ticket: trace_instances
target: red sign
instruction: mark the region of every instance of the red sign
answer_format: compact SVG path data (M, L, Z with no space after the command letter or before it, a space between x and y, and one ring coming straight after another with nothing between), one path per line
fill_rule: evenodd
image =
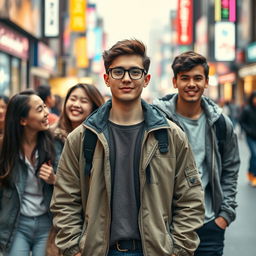
M28 59L28 55L29 43L28 39L19 34L0 23L0 50L2 50L14 56L18 57L22 59Z
M178 1L177 18L177 43L180 45L188 45L192 44L192 40L193 30L192 31L193 25L193 0L180 0Z

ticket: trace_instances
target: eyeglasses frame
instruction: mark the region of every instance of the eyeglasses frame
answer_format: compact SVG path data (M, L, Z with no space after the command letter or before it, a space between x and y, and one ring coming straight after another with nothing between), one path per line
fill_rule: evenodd
M128 74L131 80L138 80L142 78L143 74L146 75L147 73L145 69L137 67L132 67L128 69L126 69L122 67L114 67L114 68L110 68L107 70L107 74L109 74L110 72L111 77L116 80L122 80L125 76L126 72L128 72ZM118 68L119 68L123 70L124 72L123 76L122 77L118 79L114 78L111 71L114 69L115 69ZM130 72L131 69L138 69L142 71L142 74L140 78L134 79L131 77Z

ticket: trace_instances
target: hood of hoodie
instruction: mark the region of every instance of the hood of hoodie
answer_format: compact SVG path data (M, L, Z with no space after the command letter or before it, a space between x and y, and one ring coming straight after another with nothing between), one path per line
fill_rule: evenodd
M171 119L175 122L178 122L176 112L176 103L178 98L178 94L177 93L175 94L170 94L165 96L165 97L159 99L155 99L153 102L153 106L154 105L162 111L163 111L166 116ZM210 99L204 96L202 96L201 100L201 104L209 124L212 125L220 116L222 112L222 109L215 103Z
M156 107L147 103L143 100L141 100L142 108L143 108L145 125L146 130L163 127L169 127L169 125L166 119L161 111ZM112 106L112 101L110 100L103 105L91 114L83 123L94 129L99 133L103 131L106 127L108 123L109 115L110 110Z

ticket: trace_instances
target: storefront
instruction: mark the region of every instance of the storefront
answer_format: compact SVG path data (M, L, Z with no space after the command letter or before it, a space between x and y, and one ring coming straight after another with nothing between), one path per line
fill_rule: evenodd
M222 99L225 101L231 101L236 99L236 75L234 72L230 72L230 73L218 76L218 82L220 90L221 99Z
M241 83L243 90L244 97L245 99L250 95L252 91L256 90L256 64L250 64L252 65L248 65L240 69L238 73L240 78L242 79L242 83Z
M0 93L5 95L10 96L14 94L27 87L27 71L29 52L29 39L15 31L4 24L0 22Z

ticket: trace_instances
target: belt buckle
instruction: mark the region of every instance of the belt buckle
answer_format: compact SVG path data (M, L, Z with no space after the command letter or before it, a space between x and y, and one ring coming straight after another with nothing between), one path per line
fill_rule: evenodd
M124 249L120 248L120 245L118 241L116 243L116 247L119 252L127 252L130 250L128 249ZM131 250L135 251L136 249L136 247L135 240L132 240L133 244L133 249Z
M129 250L128 249L124 249L120 248L120 246L119 242L116 242L116 247L119 252L128 252Z

